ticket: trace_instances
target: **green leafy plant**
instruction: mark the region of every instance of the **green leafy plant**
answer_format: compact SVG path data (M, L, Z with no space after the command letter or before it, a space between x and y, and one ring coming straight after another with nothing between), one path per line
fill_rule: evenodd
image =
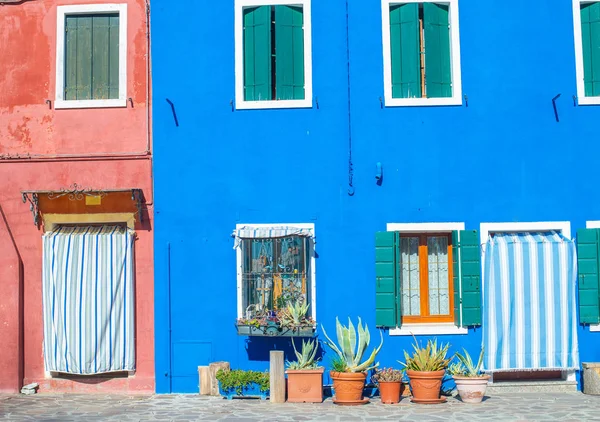
M372 377L372 381L375 383L384 382L401 382L403 375L404 370L398 370L391 368L384 368L380 370L378 369Z
M346 361L342 358L336 355L336 357L331 360L331 368L333 372L347 372L347 366Z
M303 352L299 353L295 346L295 343L292 337L292 343L295 354L297 360L293 362L286 361L287 369L294 370L308 370L317 369L319 366L315 359L316 354L318 349L318 341L312 340L306 341L302 340L302 351Z
M466 349L463 348L464 355L458 352L457 351L456 356L460 363L454 364L455 365L460 368L460 373L456 374L453 373L453 375L461 375L467 377L480 377L483 375L481 369L483 362L484 351L484 347L482 347L477 364L476 366Z
M241 395L244 388L249 386L253 383L258 384L261 392L269 391L270 386L269 373L267 372L236 370L227 370L221 369L217 371L216 377L219 382L222 389L225 390L235 389L237 395Z
M306 324L306 318L305 318L309 308L309 305L302 302L302 300L297 300L293 302L288 302L286 306L280 311L279 315L279 319L282 326L298 326Z
M334 343L327 334L323 326L323 332L327 340L326 343L346 364L346 372L363 372L377 367L380 363L373 363L383 344L383 336L380 331L381 341L380 346L373 350L369 358L363 361L363 356L370 343L370 335L367 324L363 328L360 316L358 319L358 338L357 331L349 318L348 327L342 325L336 316L336 331L338 344Z
M422 347L413 336L415 342L413 346L414 351L411 357L408 352L404 351L405 363L398 361L407 370L426 372L429 371L437 371L446 369L453 357L448 358L446 357L450 344L448 343L445 345L441 344L438 348L437 339L428 341L426 347Z
M451 364L450 364L447 370L447 373L451 375L462 376L464 376L465 371L462 364L459 362L455 362Z

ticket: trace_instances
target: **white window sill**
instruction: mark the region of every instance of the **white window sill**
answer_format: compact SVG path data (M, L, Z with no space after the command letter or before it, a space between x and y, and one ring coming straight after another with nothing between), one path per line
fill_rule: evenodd
M577 99L578 105L600 105L600 96L595 96L597 97L578 97Z
M462 97L436 98L392 98L386 97L385 104L386 107L411 106L462 106Z
M66 100L56 99L54 105L54 109L71 109L94 108L122 108L127 106L127 100L123 99L97 100Z
M590 332L600 332L600 324L596 325L590 325Z
M464 335L468 334L468 329L455 326L453 323L445 323L441 324L403 324L400 328L390 329L388 333L392 336L430 335Z
M306 99L302 100L279 100L257 101L236 101L236 109L240 110L247 109L277 109L300 108L312 108L312 99Z

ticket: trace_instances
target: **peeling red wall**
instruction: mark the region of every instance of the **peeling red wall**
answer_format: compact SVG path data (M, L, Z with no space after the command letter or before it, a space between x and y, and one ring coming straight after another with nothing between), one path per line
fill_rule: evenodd
M146 7L145 0L121 1L128 4L128 28L127 97L134 101L125 108L83 109L54 110L57 5L79 4L83 2L70 0L33 0L20 4L0 5L0 202L6 221L0 216L0 341L0 392L16 392L23 383L40 382L40 392L56 391L97 391L154 392L153 277L151 153L149 149L148 53ZM142 188L147 205L146 224L137 224L136 259L136 374L127 378L77 380L53 379L46 375L43 365L41 275L43 229L36 228L28 205L21 201L21 190L49 190L69 187L73 183L95 189ZM19 256L22 261L22 278L19 274ZM85 4L104 3L86 0Z

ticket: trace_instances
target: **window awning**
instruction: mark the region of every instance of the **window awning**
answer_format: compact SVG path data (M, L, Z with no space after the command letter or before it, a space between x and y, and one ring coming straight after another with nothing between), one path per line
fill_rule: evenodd
M280 238L294 236L308 237L314 239L314 228L306 228L291 226L274 226L264 227L244 226L233 231L232 235L235 239L234 245L234 249L240 246L242 239L255 239L276 238Z

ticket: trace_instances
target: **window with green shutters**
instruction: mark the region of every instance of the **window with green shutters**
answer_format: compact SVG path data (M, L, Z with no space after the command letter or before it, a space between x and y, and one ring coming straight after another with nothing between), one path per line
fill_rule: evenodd
M126 86L127 4L92 4L87 5L57 6L57 48L56 93L55 108L106 107L126 107Z
M579 310L579 321L583 324L600 324L600 229L580 229L577 233L578 276Z
M595 2L585 1L580 1L576 3L575 17L578 83L578 95L582 104L586 104L586 97L597 97L593 103L600 103L600 1ZM578 29L580 32L579 36L577 33Z
M310 1L301 0L293 4L277 4L253 6L251 0L237 0L236 5L240 8L238 17L241 27L236 39L236 103L239 108L250 108L311 106L310 62Z
M384 0L383 19L384 72L386 105L461 105L460 59L458 37L458 0L450 0L443 2L406 2L390 0Z
M481 325L481 299L480 254L477 231L461 231L448 232L399 232L389 231L376 233L375 242L376 307L375 312L377 326L391 328L400 327L404 324L436 324L452 322L459 327L464 327Z

